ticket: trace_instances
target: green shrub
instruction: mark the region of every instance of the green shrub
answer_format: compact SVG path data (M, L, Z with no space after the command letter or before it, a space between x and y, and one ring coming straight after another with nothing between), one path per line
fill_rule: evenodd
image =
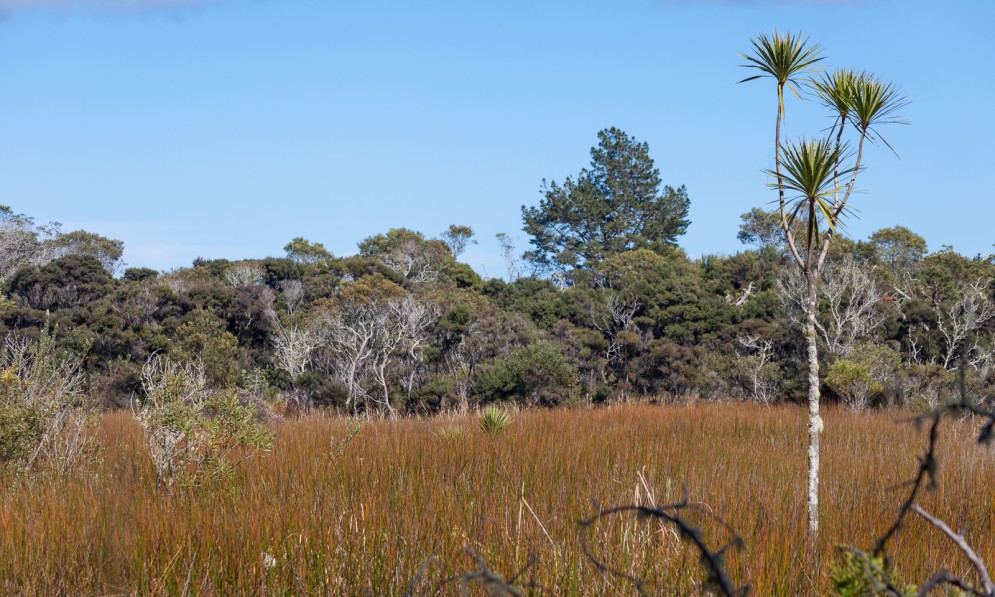
M900 369L896 376L897 383L901 388L902 397L907 405L918 411L924 412L935 408L959 392L959 381L956 372L947 371L941 364L926 363L922 364L910 363Z
M136 410L135 415L145 432L147 447L159 485L169 489L175 484L194 485L206 478L229 476L233 471L232 459L236 454L244 458L250 456L254 450L270 450L275 435L261 420L260 406L243 400L235 390L219 391L208 390L204 370L191 364L180 365L155 354L143 368L143 385L146 395L144 402Z
M207 310L197 309L187 315L187 320L178 328L174 345L170 353L174 359L182 362L197 363L205 372L207 381L212 388L230 388L235 386L241 377L241 369L238 362L238 339L227 330L224 320Z
M409 411L433 413L441 411L458 403L459 399L456 392L456 384L454 378L450 376L433 376L413 392L411 401L406 405Z
M8 463L15 462L27 462L44 433L44 424L43 409L36 408L23 399L25 384L14 372L13 368L6 368L0 378L0 462Z
M83 392L85 378L81 370L82 360L79 356L60 347L46 324L35 341L8 335L0 356L0 463L15 466L28 471L45 468L66 476L96 453L92 430L97 423Z
M858 409L866 407L870 398L872 379L869 366L865 363L858 362L847 359L839 359L829 367L825 381L827 386L849 407Z
M487 407L478 419L478 425L482 431L492 436L496 436L503 432L512 422L510 414L506 411L493 405Z
M849 407L859 409L869 406L872 400L881 396L885 393L889 379L893 376L900 365L900 356L893 350L885 346L869 344L860 344L845 358L839 359L828 368L825 383Z
M841 551L839 558L834 564L830 574L831 581L836 592L841 597L863 597L894 596L894 592L887 590L888 585L901 587L902 583L887 570L883 558L869 556L862 552ZM909 585L903 590L904 594L912 595L916 593L915 585Z
M576 382L576 369L568 362L567 358L552 345L545 341L538 341L515 350L505 358L483 369L474 385L474 393L481 402L499 401L516 401L550 406L558 404L570 397Z

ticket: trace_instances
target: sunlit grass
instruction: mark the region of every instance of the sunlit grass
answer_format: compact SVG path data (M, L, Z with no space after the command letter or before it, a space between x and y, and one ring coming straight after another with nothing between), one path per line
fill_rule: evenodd
M243 463L232 480L167 495L157 490L151 466L143 454L141 431L128 413L106 414L99 439L105 450L100 466L72 480L4 478L0 496L0 583L5 593L50 594L197 594L403 594L415 579L415 594L435 594L442 580L477 567L465 549L473 549L492 569L509 577L535 559L520 580L567 594L613 594L630 590L625 583L596 571L581 553L577 522L603 507L653 498L659 503L680 499L683 486L692 500L707 504L743 536L747 547L730 562L734 578L752 583L756 595L797 595L805 581L805 414L801 408L764 409L736 404L688 407L633 406L594 410L520 412L501 436L491 437L477 429L473 417L367 422L356 433L348 420L315 417L281 424L272 454ZM923 436L898 413L857 413L830 411L827 415L823 462L821 558L830 563L837 543L867 548L892 519L903 494L890 488L912 474ZM994 562L995 454L973 444L969 422L944 427L939 490L926 496L924 506L964 532L982 557ZM594 530L600 555L629 572L668 584L670 591L688 593L699 576L694 555L658 527L619 517ZM968 568L941 536L916 520L898 536L894 561L906 581L919 582L942 565L961 572ZM828 565L824 565L818 581L826 593ZM457 593L457 583L441 584L443 594Z

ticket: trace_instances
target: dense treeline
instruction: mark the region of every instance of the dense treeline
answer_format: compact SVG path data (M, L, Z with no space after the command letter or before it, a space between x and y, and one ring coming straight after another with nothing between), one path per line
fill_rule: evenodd
M141 370L154 353L197 366L212 387L239 389L293 408L327 407L395 413L428 413L495 402L548 406L644 397L758 400L765 403L804 398L804 340L799 326L804 282L788 263L776 215L756 209L744 214L739 237L748 248L737 255L689 258L675 243L687 228L687 189L664 187L645 146L617 129L602 131L589 168L561 184L547 183L538 207L523 207L523 220L533 248L520 257L504 236L509 279L483 278L457 258L474 238L469 226L452 226L437 239L402 228L362 240L356 256L334 257L320 244L299 238L288 243L285 256L237 261L197 259L191 267L167 272L121 267L122 244L84 231L65 233L3 208L0 225L0 276L3 284L2 331L10 337L35 336L47 323L61 347L82 355L90 393L109 405L124 405L142 393ZM967 384L987 388L995 349L994 257L965 258L947 247L929 253L923 238L902 227L880 229L867 240L837 239L822 280L819 323L824 391L847 405L934 404L956 389L961 368Z

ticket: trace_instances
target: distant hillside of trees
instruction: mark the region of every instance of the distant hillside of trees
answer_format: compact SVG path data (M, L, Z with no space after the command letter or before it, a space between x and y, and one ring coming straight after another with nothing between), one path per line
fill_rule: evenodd
M749 400L768 403L805 400L805 342L800 321L805 280L790 264L776 215L755 208L742 216L740 254L690 259L676 244L688 227L689 198L685 188L664 186L645 146L616 128L602 131L589 168L562 183L546 183L539 205L521 208L532 248L520 256L504 237L508 279L485 279L457 258L474 239L470 227L453 225L436 239L401 227L360 241L357 256L335 257L320 244L299 237L287 243L285 256L237 261L198 259L189 267L167 272L121 266L123 243L84 231L64 232L56 225L41 225L7 207L0 208L0 332L9 337L34 336L48 323L61 349L82 355L89 392L109 406L123 406L141 395L141 368L154 353L201 368L211 386L240 389L300 410L317 407L402 414L436 412L498 402L546 406L652 397ZM934 405L956 391L960 368L978 393L990 387L995 349L995 256L965 257L946 247L930 252L923 237L901 226L879 230L864 240L837 237L822 277L818 322L823 389L828 397L856 408L896 404Z

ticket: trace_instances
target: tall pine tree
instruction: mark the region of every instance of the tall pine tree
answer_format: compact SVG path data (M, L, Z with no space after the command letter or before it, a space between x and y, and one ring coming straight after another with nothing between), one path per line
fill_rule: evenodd
M525 255L539 271L589 269L605 258L625 251L641 248L662 252L676 244L676 238L687 231L689 201L685 187L661 186L660 173L649 156L648 143L640 143L619 129L613 127L598 132L599 145L591 149L591 163L575 179L568 177L563 184L543 181L542 198L538 206L522 208L525 232L529 234L532 247Z

